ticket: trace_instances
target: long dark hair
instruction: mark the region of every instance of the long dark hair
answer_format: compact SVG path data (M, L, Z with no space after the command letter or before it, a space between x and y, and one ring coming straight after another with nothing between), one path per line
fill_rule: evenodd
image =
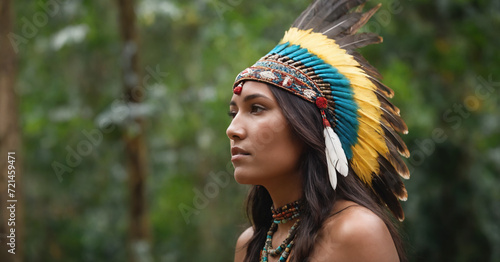
M355 174L351 172L346 178L339 176L336 192L332 189L327 179L327 168L322 120L318 110L315 105L279 88L269 86L279 105L294 135L305 144L300 166L303 179L303 190L305 203L301 217L301 224L297 233L291 259L292 262L298 262L307 261L313 249L318 232L326 219L330 216L334 204L337 199L343 199L352 201L371 210L384 221L389 230L399 255L400 261L407 261L403 248L403 244L399 235L395 220L389 215L388 211L370 189L364 186ZM259 261L262 248L264 244L267 232L272 222L272 216L270 208L273 203L268 191L262 186L252 186L246 201L247 215L253 226L254 233L247 245L247 250L245 262Z

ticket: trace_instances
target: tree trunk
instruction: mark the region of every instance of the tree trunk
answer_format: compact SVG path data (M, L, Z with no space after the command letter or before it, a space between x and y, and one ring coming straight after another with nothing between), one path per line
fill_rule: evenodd
M131 118L125 127L123 137L124 141L130 191L130 228L129 243L130 261L134 262L151 261L150 231L146 201L146 180L148 171L147 150L145 139L145 127L143 117L130 114ZM119 10L119 19L121 34L123 42L122 59L122 64L125 102L129 107L129 112L133 112L140 103L143 97L144 88L140 86L141 73L139 69L138 38L136 26L136 19L133 0L118 0Z
M23 229L22 190L22 179L20 143L20 133L18 119L18 101L14 90L16 71L16 55L7 35L12 32L12 2L9 0L1 0L0 3L0 211L0 261L8 261L17 262L22 261L23 255Z

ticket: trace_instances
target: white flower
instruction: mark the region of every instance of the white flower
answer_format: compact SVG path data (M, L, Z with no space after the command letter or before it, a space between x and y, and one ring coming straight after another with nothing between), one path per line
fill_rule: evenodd
M283 86L287 87L291 85L293 82L293 80L288 76L287 75L283 82L283 84L282 82Z
M308 89L304 89L306 90L303 90L304 95L310 99L314 97L315 95L316 97L316 92L313 92L315 91Z
M273 80L277 78L274 74L275 73L273 73L269 71L264 71L260 73L260 75L261 77L269 80Z

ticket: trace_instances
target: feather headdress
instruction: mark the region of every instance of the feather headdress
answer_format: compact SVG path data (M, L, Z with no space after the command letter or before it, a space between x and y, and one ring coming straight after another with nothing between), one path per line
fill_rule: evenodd
M379 72L365 60L355 49L368 45L382 42L382 38L373 33L356 33L377 10L380 4L368 11L363 13L360 6L367 0L316 0L299 16L277 46L253 65L243 71L237 76L233 88L240 86L243 81L250 80L264 82L282 88L316 104L323 119L329 180L334 190L337 183L337 173L347 176L350 169L371 189L399 220L404 220L404 213L398 200L406 200L407 192L401 178L409 178L409 171L399 155L409 157L409 151L397 132L407 134L407 127L399 114L399 109L388 100L395 93L381 82Z

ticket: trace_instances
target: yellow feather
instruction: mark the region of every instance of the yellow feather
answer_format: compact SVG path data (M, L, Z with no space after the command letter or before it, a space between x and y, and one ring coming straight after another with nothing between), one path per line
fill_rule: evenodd
M377 160L368 154L369 151L355 151L351 160L351 165L353 169L361 180L367 184L371 186L372 182L372 174L375 174L379 172L378 161L375 166L373 160ZM363 148L364 141L357 145ZM358 172L362 170L364 172Z

